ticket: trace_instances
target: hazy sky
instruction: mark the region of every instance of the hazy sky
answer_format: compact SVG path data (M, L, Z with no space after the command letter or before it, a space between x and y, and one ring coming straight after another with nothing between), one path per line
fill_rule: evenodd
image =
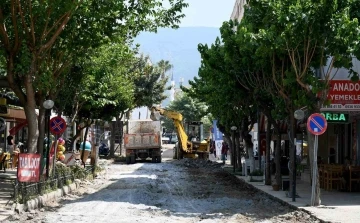
M184 10L186 16L181 22L180 26L185 27L194 26L217 27L221 27L222 23L229 20L234 6L235 4L235 0L186 0L187 3L189 3L189 7Z

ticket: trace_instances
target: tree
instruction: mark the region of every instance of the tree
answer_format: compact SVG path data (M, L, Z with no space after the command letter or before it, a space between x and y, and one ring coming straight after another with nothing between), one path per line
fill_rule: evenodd
M256 49L253 53L262 61L267 60L271 61L272 75L272 80L285 104L285 108L289 114L290 128L290 140L294 135L294 120L293 113L295 109L305 106L312 112L318 112L323 105L327 103L327 97L328 81L334 76L334 70L341 67L348 68L352 77L358 77L352 69L352 55L356 52L359 35L358 25L355 13L350 13L354 7L358 8L359 4L352 1L315 1L311 0L303 1L287 0L275 3L267 0L250 1L238 31L255 45ZM320 191L318 182L315 205L320 204L319 195ZM320 71L320 76L316 75L316 70Z
M136 36L141 31L156 31L157 27L176 27L182 17L181 10L188 5L181 0L170 2L170 8L165 9L160 1L148 1L141 4L134 0L126 1L121 0L102 2L96 0L82 1L30 1L23 3L13 0L7 0L0 3L0 56L6 59L6 76L10 86L17 96L24 108L28 123L28 148L30 152L35 152L39 135L38 120L35 109L40 107L39 123L43 122L44 113L41 105L43 100L51 95L50 89L37 89L42 84L48 85L58 79L60 75L73 65L66 62L65 52L86 52L87 49L96 47L120 35L129 38ZM54 48L55 44L59 48Z
M208 106L208 111L218 120L220 130L229 136L231 131L231 126L238 126L239 131L236 133L242 135L245 140L245 147L250 158L253 158L253 145L249 134L255 121L256 115L256 110L253 105L254 103L252 99L251 92L239 83L236 75L238 71L229 62L229 58L224 47L219 38L209 47L206 45L199 44L198 49L201 55L202 61L199 71L199 78L195 77L193 81L189 81L191 88L184 91L188 92L189 96L196 98ZM244 154L239 151L235 153L238 154L237 161L234 165L240 164L241 160L240 154ZM233 154L236 149L237 148L232 148ZM254 163L253 161L252 169L254 169Z
M173 68L173 64L172 66L169 61L161 60L157 63L158 68L159 67L161 71L161 78L164 79L167 72Z
M137 107L146 106L150 108L155 104L159 104L166 98L165 91L170 89L166 86L167 80L168 82L168 77L162 78L163 71L161 67L152 65L148 63L149 57L140 56L136 63L134 82L135 86L134 93L135 100L134 107L130 109Z

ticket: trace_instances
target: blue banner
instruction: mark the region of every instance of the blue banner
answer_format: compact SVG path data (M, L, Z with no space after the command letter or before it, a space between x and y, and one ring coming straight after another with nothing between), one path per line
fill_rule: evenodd
M219 140L223 140L223 133L218 129L217 124L217 120L213 120L213 129L214 139L215 141Z

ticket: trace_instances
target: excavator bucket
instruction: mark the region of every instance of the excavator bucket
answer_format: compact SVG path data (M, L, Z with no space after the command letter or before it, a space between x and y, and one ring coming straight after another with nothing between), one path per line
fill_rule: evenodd
M160 119L160 113L156 111L152 110L150 115L150 119L154 121L159 121Z

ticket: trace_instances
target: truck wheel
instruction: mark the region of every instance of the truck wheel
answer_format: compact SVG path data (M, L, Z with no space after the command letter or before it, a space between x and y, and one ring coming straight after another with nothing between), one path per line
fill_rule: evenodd
M153 156L152 159L152 163L156 163L156 156Z
M135 156L130 156L130 163L133 164L135 163Z
M130 164L131 162L131 160L129 156L127 156L126 159L126 164Z
M173 149L173 159L177 159L177 148L176 145Z
M157 158L157 163L161 163L162 162L162 158L163 157L159 156Z

